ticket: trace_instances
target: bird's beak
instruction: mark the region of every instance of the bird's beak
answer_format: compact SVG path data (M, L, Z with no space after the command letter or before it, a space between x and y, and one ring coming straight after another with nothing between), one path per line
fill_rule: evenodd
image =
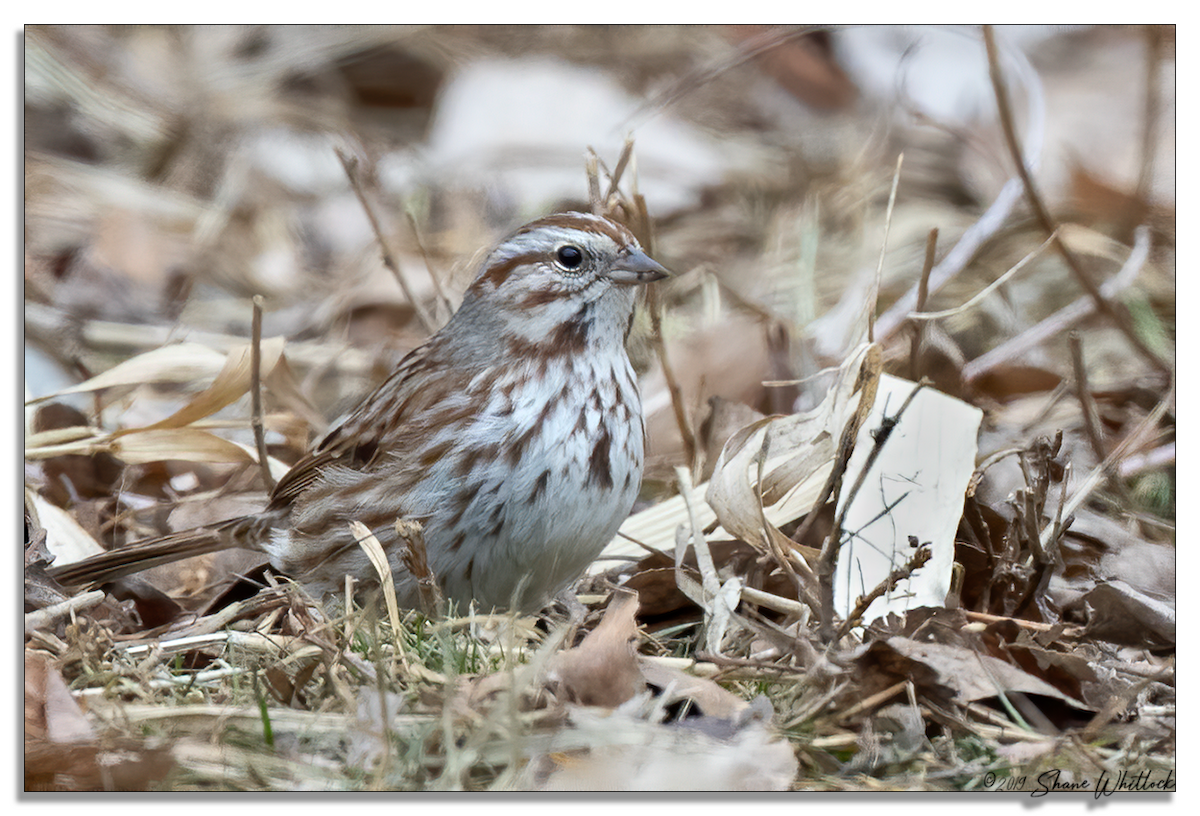
M630 285L647 283L670 277L669 271L653 260L640 249L630 251L617 260L607 276L613 283Z

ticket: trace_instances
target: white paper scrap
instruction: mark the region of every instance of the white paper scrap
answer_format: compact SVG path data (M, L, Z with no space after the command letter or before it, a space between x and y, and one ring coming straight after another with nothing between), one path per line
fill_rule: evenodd
M867 624L887 614L925 606L942 606L950 589L955 535L962 512L965 491L975 466L981 410L928 387L921 389L896 424L844 517L843 540L835 575L834 598L837 615L845 618L859 600L912 558L916 551L911 542L931 545L932 557L926 564L871 604L861 622ZM916 385L910 381L883 374L872 411L861 429L842 484L839 513L865 464L886 417L894 417Z

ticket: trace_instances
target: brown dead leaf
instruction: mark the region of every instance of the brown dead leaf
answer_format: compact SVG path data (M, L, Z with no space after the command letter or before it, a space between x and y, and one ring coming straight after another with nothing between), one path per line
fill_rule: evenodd
M26 790L144 790L163 777L174 765L169 751L132 741L123 741L119 744L100 744L90 724L71 695L60 674L43 655L26 650L24 678L24 774Z
M112 455L102 451L90 456L68 455L52 457L42 460L41 465L45 479L43 493L50 501L61 507L69 506L76 499L110 498L114 487L123 474L123 466ZM63 403L52 402L40 405L34 414L32 428L34 433L71 428L82 428L88 426L88 419L81 411Z
M756 58L764 70L793 96L816 109L828 111L841 110L852 104L859 93L853 82L840 66L830 44L828 32L811 32L797 38L786 30L776 31L765 25L730 25L725 28L731 38L747 49L770 44L769 49Z
M1051 372L1034 366L1015 363L1003 363L992 367L970 381L970 390L978 395L984 396L1001 403L1031 394L1053 391L1062 381L1061 377Z
M589 706L616 707L638 693L645 686L636 655L638 597L636 593L617 591L600 622L579 645L558 655L549 667L547 680L559 699Z
M26 650L24 659L25 717L25 739L40 739L56 743L82 742L95 739L95 732L73 699L62 677L43 655Z
M1004 692L1018 692L1054 698L1082 710L1088 710L1084 704L1067 696L1049 684L1004 661L968 648L913 640L901 637L892 637L872 643L858 659L860 670L865 673L864 686L884 688L904 679L911 679L925 693L938 697L948 696L957 703L966 703L995 697Z
M211 384L203 391L196 395L183 407L167 418L143 428L118 431L113 437L119 437L129 433L182 428L200 419L213 414L237 400L250 389L252 349L250 344L244 344L230 350L221 369ZM261 372L270 373L281 359L284 343L284 337L265 338L260 345L261 353Z
M655 553L645 557L633 567L632 575L621 585L625 588L637 592L640 602L638 614L642 621L689 609L698 614L699 608L679 589L676 581L674 559L663 554ZM714 562L743 580L744 585L795 601L795 584L787 577L774 570L774 561L743 541L716 541L708 544ZM693 571L698 569L694 547L689 546L683 557L683 567Z
M1086 631L1088 635L1111 642L1137 646L1158 645L1174 645L1176 640L1176 623L1174 606L1152 597L1119 580L1100 583L1083 597L1083 602L1092 612Z

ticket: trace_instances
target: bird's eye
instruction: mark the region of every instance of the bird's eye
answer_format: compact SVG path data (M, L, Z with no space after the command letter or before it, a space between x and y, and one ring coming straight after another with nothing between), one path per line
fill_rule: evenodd
M556 256L559 264L566 269L571 270L576 269L581 266L584 260L584 253L579 247L572 245L565 245L557 249Z

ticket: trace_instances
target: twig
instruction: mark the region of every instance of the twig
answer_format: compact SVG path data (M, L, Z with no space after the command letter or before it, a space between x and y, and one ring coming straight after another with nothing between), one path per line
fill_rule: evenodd
M450 300L443 289L440 277L434 273L434 267L427 249L421 237L421 233L415 216L411 210L406 209L405 214L413 234L414 240L422 256L429 274L430 279L434 288L437 301L443 309L447 317L452 314L454 310Z
M741 589L742 600L767 608L780 613L803 620L811 608L803 603L750 587L746 586Z
M1072 361L1076 397L1082 409L1085 429L1089 443L1098 461L1103 461L1107 453L1103 439L1103 434L1099 424L1098 412L1096 404L1090 393L1088 378L1083 352L1081 335L1076 331L1071 331L1068 338Z
M994 623L1010 623L1030 631L1046 633L1054 631L1060 624L1051 624L1026 620L1025 619L968 610L963 610L964 616L969 620L987 624ZM1066 631L1076 630L1081 627L1067 627Z
M1047 236L1054 236L1058 228L1045 206L1025 163L1015 129L992 27L985 24L983 31L989 66L989 73L997 101L1001 123L1007 145L1024 187L1027 200L1037 221ZM1155 368L1170 377L1173 368L1151 350L1137 334L1126 311L1106 298L1059 236L1054 238L1054 245L1076 279L1083 287L1099 312L1110 318L1144 359Z
M611 176L609 186L604 198L605 203L611 199L617 191L620 180L633 154L634 140L632 134L626 136L622 150L615 168Z
M588 182L589 204L592 214L603 215L604 201L601 197L599 177L599 158L594 149L588 147L585 159L585 170Z
M402 555L403 564L417 580L418 594L422 609L426 616L435 620L442 620L445 616L445 602L434 574L429 566L422 525L417 521L398 519L395 524L396 533L406 545Z
M358 159L349 155L341 149L337 149L336 153L374 233L379 244L383 263L388 270L392 273L408 300L412 305L424 329L431 334L437 330L438 326L424 305L417 296L406 276L399 267L395 255L386 239L376 214L367 197L358 169Z
M939 230L935 227L930 230L927 238L925 258L918 285L916 309L916 313L923 313L927 304L930 274L933 268ZM910 379L917 381L922 375L920 358L925 336L925 325L919 321L912 324L913 332L910 354Z
M1060 485L1060 494L1053 524L1053 533L1047 543L1050 559L1056 567L1062 568L1064 563L1061 551L1060 541L1067 525L1064 525L1063 516L1063 509L1067 500L1067 492L1070 479L1072 475L1072 463L1067 462L1064 466L1062 479ZM1070 524L1070 518L1066 522Z
M259 468L268 492L274 491L275 481L270 471L269 461L264 429L261 386L261 343L263 299L261 295L254 295L252 299L253 308L252 319L251 370L251 391L252 409L251 424L258 452Z
M910 315L910 319L917 321L926 321L949 317L966 312L977 305L985 298L1005 283L1048 248L1057 235L1057 231L1036 249L1025 256L1016 264L979 292L962 304L956 307L936 312L924 312L919 309Z
M1119 472L1119 465L1124 458L1149 435L1151 430L1165 414L1175 397L1176 383L1173 378L1169 391L1163 399L1138 425L1131 433L1122 440L1102 462L1090 471L1062 509L1063 518L1069 518L1087 498L1108 476ZM1054 532L1050 524L1041 533L1041 543L1044 548Z
M48 626L59 618L92 607L104 600L106 593L101 590L93 590L75 595L59 603L26 613L24 617L24 633L28 635L40 628Z
M875 335L876 310L879 292L882 285L882 276L888 241L904 155L901 152L898 156L891 186L885 218L884 232L880 247L880 252L876 270L874 285L870 294L867 314L868 326L867 340L874 343Z
M842 638L855 626L859 623L862 617L873 602L885 593L894 590L899 582L910 577L913 572L926 564L932 556L932 549L928 546L921 546L905 564L893 570L885 580L881 582L867 594L858 598L853 609L839 627L834 640Z
M681 386L675 373L668 354L662 332L662 314L665 307L657 287L650 287L647 293L647 306L651 321L650 341L663 372L677 425L682 439L686 460L693 474L697 474L698 446L692 421L688 414Z
M1095 303L1085 295L1041 321L1034 326L968 363L963 370L964 380L971 381L1000 364L1017 358L1051 337L1074 326L1096 310ZM1118 273L1101 287L1102 294L1107 298L1113 298L1133 283L1149 255L1150 243L1150 231L1146 226L1139 226L1134 234L1134 246Z
M1147 57L1145 95L1145 107L1143 113L1140 169L1134 196L1138 202L1148 202L1155 160L1158 132L1158 125L1160 101L1159 90L1163 46L1162 35L1157 26L1147 25L1145 29L1147 44ZM1130 217L1136 216L1136 212L1130 212Z
M841 721L849 719L861 712L869 710L875 706L891 698L903 690L911 681L906 679L898 682L889 687L867 697L852 705L848 708L836 714L835 720Z

